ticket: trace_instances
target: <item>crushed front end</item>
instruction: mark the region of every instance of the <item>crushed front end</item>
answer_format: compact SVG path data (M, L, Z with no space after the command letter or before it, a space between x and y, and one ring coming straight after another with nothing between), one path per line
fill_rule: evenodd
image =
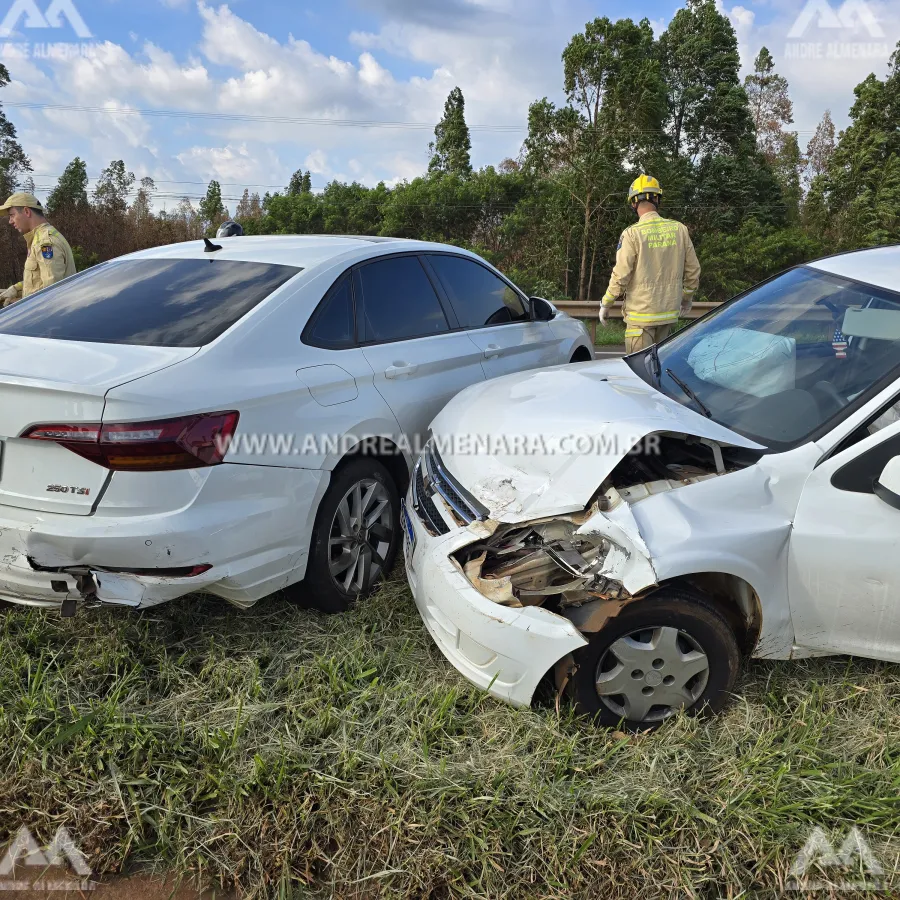
M451 475L433 445L429 445L417 464L409 492L406 549L409 580L420 614L443 653L463 675L495 696L517 705L528 705L541 678L570 653L587 644L587 635L598 631L629 602L655 588L658 580L651 556L632 513L631 503L728 473L742 464L713 442L667 435L648 458L627 454L603 481L585 508L524 522L499 522L492 512Z

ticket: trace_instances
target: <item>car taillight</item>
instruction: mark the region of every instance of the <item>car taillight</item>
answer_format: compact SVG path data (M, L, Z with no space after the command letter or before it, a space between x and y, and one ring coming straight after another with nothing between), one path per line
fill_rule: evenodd
M99 424L50 424L31 426L21 438L54 442L106 468L116 471L157 471L185 469L216 465L222 462L238 423L239 413L233 410L146 422Z

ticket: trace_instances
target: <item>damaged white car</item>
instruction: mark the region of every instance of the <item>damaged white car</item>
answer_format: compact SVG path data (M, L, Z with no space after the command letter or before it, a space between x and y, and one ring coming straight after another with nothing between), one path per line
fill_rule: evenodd
M432 443L418 463L404 513L407 570L415 600L431 635L454 666L477 685L514 704L527 705L546 674L573 696L578 709L604 723L649 728L680 710L718 711L733 691L742 657L785 658L844 653L900 661L900 606L895 597L900 568L900 292L900 248L884 248L837 256L790 270L733 300L655 348L626 358L514 375L469 388L453 400L432 423Z

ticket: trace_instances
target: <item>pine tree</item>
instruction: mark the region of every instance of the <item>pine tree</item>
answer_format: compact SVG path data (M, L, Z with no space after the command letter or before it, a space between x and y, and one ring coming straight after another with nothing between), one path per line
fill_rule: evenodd
M292 176L286 194L294 196L307 193L311 193L311 175L309 171L305 171L298 169Z
M835 138L836 131L831 116L830 110L826 110L813 136L808 142L806 152L806 178L810 182L818 176L824 175L828 168L836 145Z
M245 188L243 192L241 200L237 204L235 212L235 219L239 221L247 219L250 217L250 201L249 190Z
M222 202L221 188L218 181L212 180L209 185L205 198L199 203L199 216L208 229L218 225L226 218L228 213Z
M82 210L88 207L88 196L87 192L88 180L86 164L80 157L76 157L73 161L68 164L47 199L47 210L51 216L63 211Z
M435 140L429 144L430 161L428 171L434 173L441 172L468 178L473 173L470 158L471 141L468 127L465 120L465 102L461 89L456 86L449 94L445 104L443 117L435 128Z
M0 197L4 200L13 193L25 174L32 172L32 165L18 141L15 126L6 118L0 103ZM6 67L0 62L0 89L10 83L10 76Z
M136 179L134 173L127 171L122 160L113 160L109 166L102 170L93 194L93 200L96 207L106 213L125 213L128 205L127 199L132 189Z
M130 209L130 213L135 222L145 221L152 216L152 199L156 188L154 180L148 176L141 179L140 185Z
M793 109L787 80L774 71L774 60L766 47L762 47L754 63L754 72L746 77L744 84L757 136L757 145L777 178L782 190L787 221L795 222L799 219L801 194L800 179L802 161L796 132L786 131L784 127L793 123Z
M772 164L781 152L784 144L785 126L793 123L793 111L787 80L774 72L774 60L766 47L762 47L754 63L754 72L745 78L744 85L757 135L758 146Z
M898 188L900 178L900 42L891 58L887 77L882 81L872 73L854 89L856 99L850 111L851 124L841 134L816 191L822 198L815 198L821 209L818 223L840 247L853 248L889 243L900 240L900 225L897 216Z

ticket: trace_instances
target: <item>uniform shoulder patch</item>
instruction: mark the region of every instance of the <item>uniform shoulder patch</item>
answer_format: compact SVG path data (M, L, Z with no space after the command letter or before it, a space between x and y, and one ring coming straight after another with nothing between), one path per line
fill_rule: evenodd
M46 260L51 260L53 257L53 245L50 243L41 243L41 253L42 257Z

